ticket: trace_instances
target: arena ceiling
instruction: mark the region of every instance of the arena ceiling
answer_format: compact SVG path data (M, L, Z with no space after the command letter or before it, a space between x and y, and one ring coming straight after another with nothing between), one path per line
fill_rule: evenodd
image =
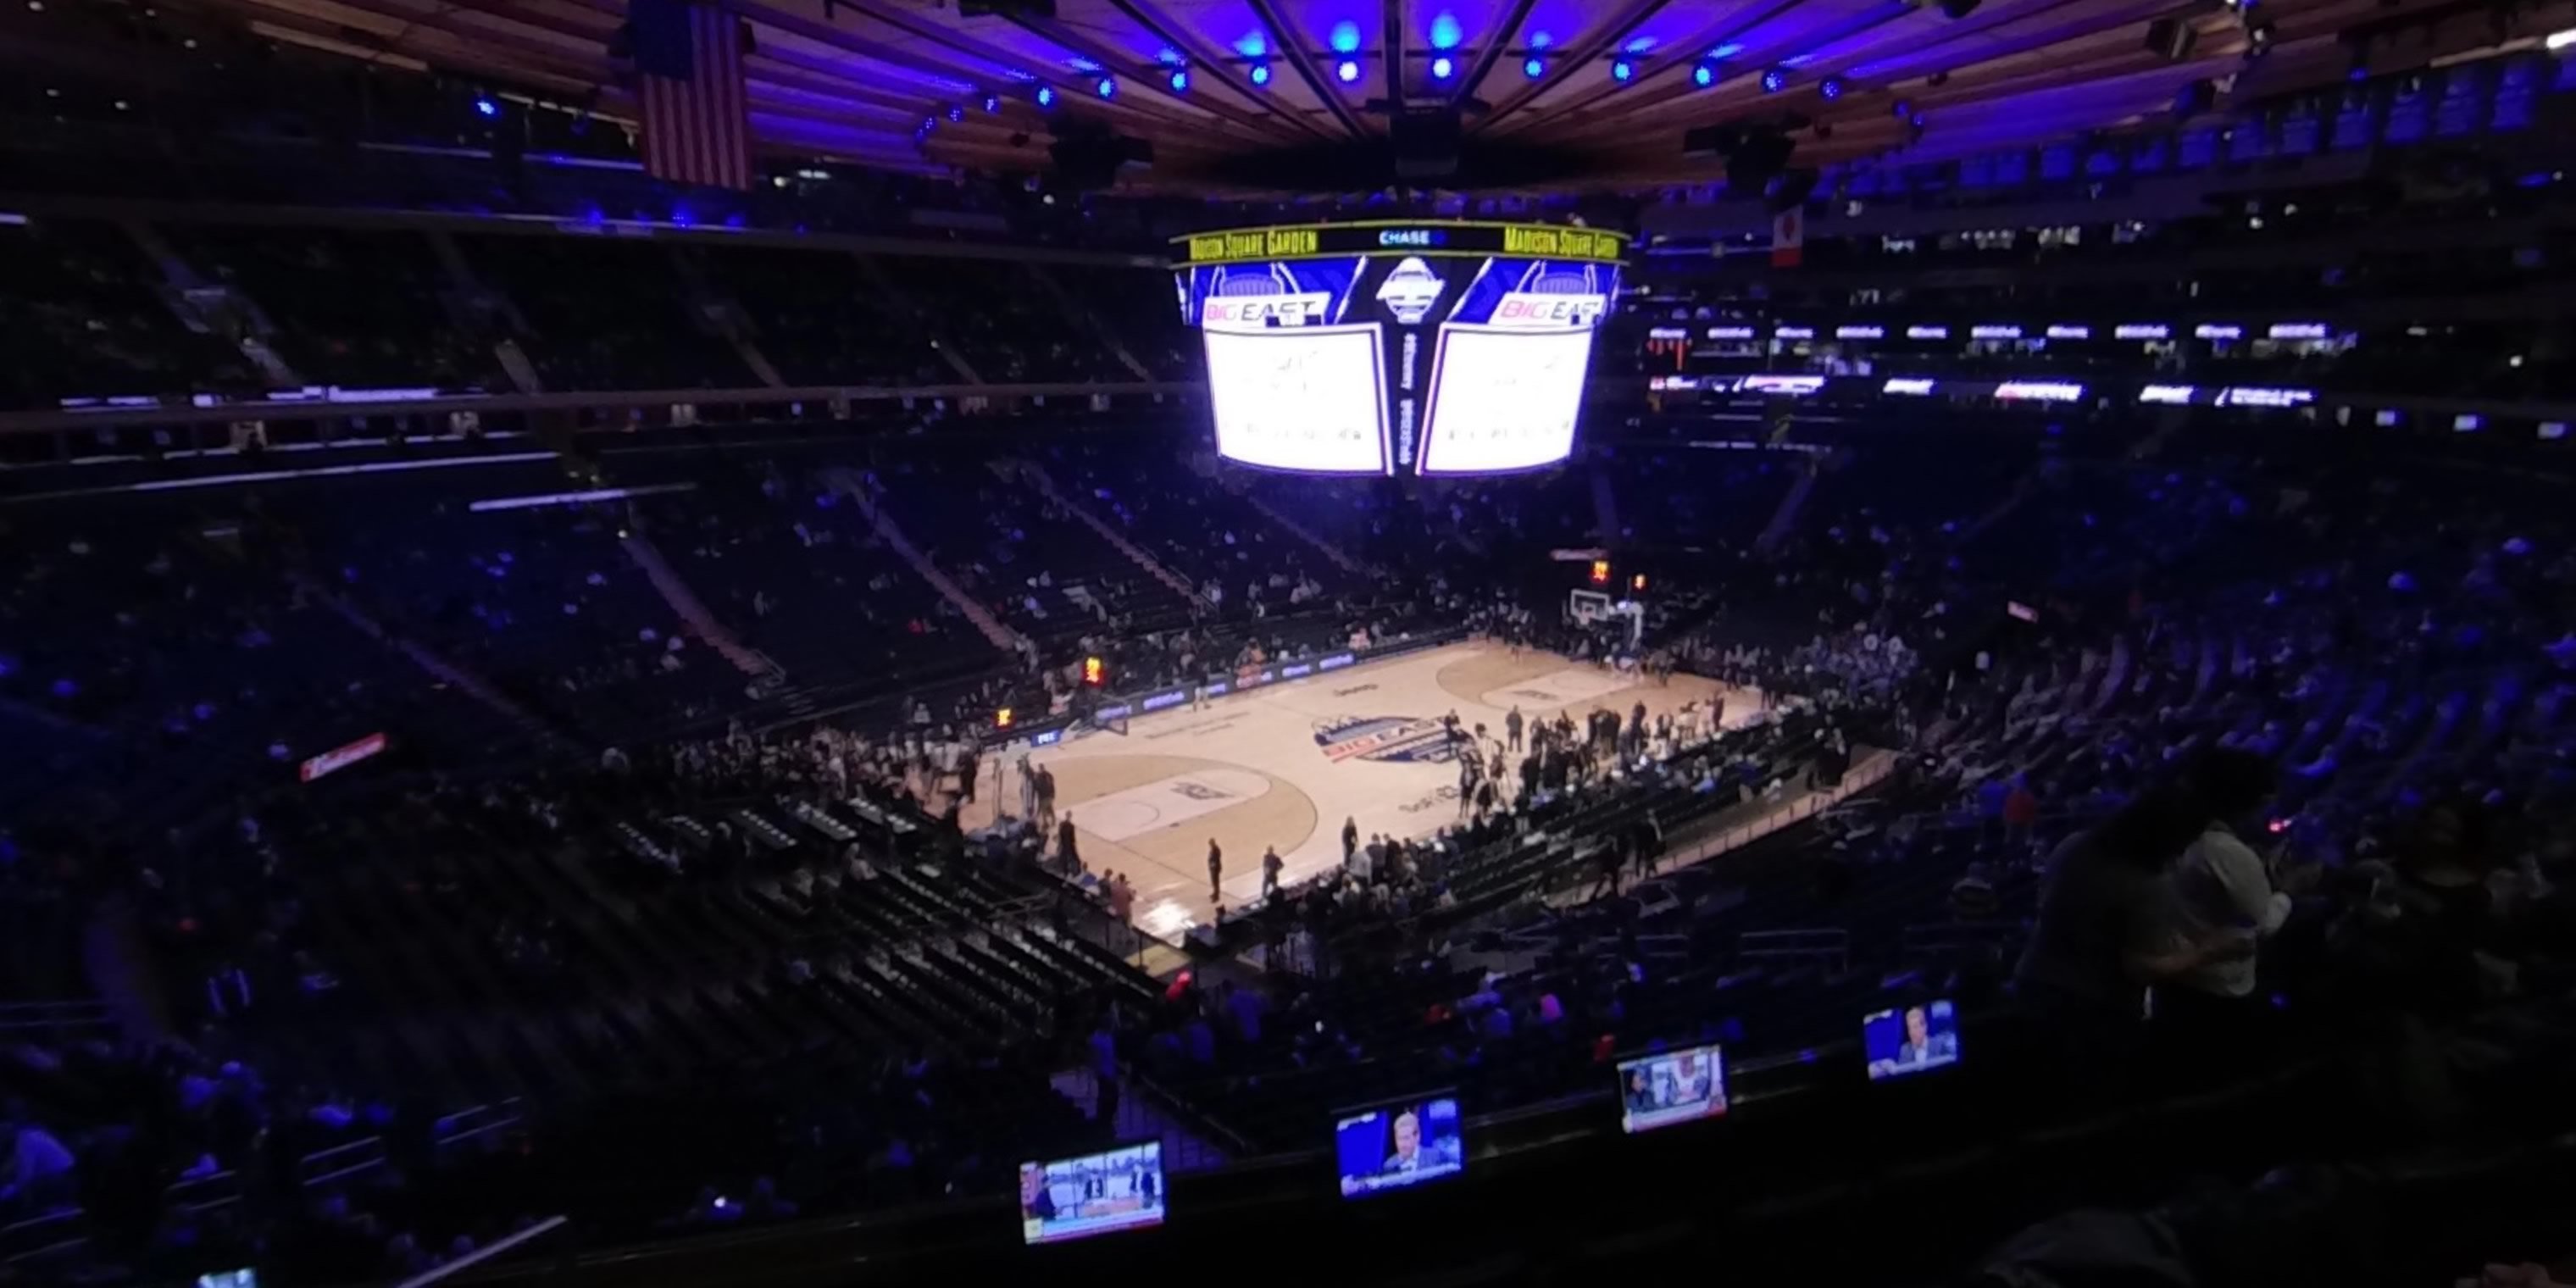
M778 151L912 169L1032 170L1045 163L1050 136L1101 129L1150 142L1155 161L1122 181L1142 189L1230 194L1365 192L1391 175L1390 123L1403 113L1458 113L1460 174L1425 186L1495 191L1632 190L1716 180L1724 162L1684 155L1685 131L1730 122L1788 130L1801 167L1877 157L1925 161L2168 119L2178 91L2206 79L2236 102L2484 50L2536 44L2564 0L2506 7L2485 0L2246 0L2242 10L2211 0L1757 0L1055 0L1052 13L961 14L955 6L911 0L720 0L752 24L751 93L756 135ZM547 91L615 115L632 111L609 47L624 18L624 0L215 0L274 37ZM2149 47L2150 28L2168 18L2192 30L2189 52L2177 60Z

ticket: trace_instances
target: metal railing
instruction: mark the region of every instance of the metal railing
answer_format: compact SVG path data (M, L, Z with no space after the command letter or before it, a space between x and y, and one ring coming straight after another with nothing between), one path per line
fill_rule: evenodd
M1810 962L1827 966L1836 974L1847 972L1850 961L1850 939L1849 932L1838 927L1747 932L1738 936L1736 956L1741 960L1764 962Z
M0 1033L15 1039L54 1038L58 1040L98 1029L114 1027L114 1016L108 1003L95 999L17 1002L0 1004Z

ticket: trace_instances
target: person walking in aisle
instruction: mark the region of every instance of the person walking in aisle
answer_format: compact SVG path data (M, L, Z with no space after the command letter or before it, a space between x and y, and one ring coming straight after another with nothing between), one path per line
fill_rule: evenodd
M1210 884L1210 896L1212 901L1221 900L1222 853L1217 841L1211 837L1208 848L1207 865Z

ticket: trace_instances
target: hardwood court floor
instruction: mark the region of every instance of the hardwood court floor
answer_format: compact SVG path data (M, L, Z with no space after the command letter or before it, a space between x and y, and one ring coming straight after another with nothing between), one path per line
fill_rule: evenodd
M1505 713L1516 705L1529 720L1570 711L1578 723L1596 706L1626 715L1639 700L1655 715L1724 694L1727 726L1740 725L1757 710L1758 695L1697 677L1675 676L1668 686L1542 653L1512 654L1499 644L1463 643L1313 676L1214 700L1201 710L1176 709L1134 718L1125 735L1094 733L1030 754L1058 779L1057 810L1072 815L1086 867L1124 873L1138 889L1136 924L1168 940L1212 919L1205 853L1212 838L1224 851L1223 906L1239 907L1258 897L1264 847L1277 846L1288 885L1339 864L1342 822L1353 819L1361 835L1422 836L1458 819L1457 768L1442 744L1440 718L1450 712L1499 740ZM1018 809L1017 757L1003 757L963 819L969 828L990 821L996 808Z

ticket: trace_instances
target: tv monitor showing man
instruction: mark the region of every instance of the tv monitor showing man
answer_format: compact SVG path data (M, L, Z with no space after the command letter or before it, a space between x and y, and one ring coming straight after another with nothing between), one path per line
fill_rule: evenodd
M1960 1059L1960 1046L1954 1005L1946 999L1871 1013L1863 1019L1863 1043L1869 1079L1876 1080L1909 1075L1954 1064Z
M1444 1179L1462 1173L1465 1159L1459 1107L1454 1095L1437 1094L1386 1106L1347 1113L1336 1122L1335 1144L1342 1196L1352 1198Z
M1037 1245L1162 1224L1167 1196L1159 1141L1148 1141L1094 1154L1059 1160L1024 1162L1020 1169L1020 1204L1025 1243Z
M1680 1123L1721 1116L1727 1111L1722 1050L1713 1044L1628 1059L1618 1065L1624 1130L1631 1134Z

